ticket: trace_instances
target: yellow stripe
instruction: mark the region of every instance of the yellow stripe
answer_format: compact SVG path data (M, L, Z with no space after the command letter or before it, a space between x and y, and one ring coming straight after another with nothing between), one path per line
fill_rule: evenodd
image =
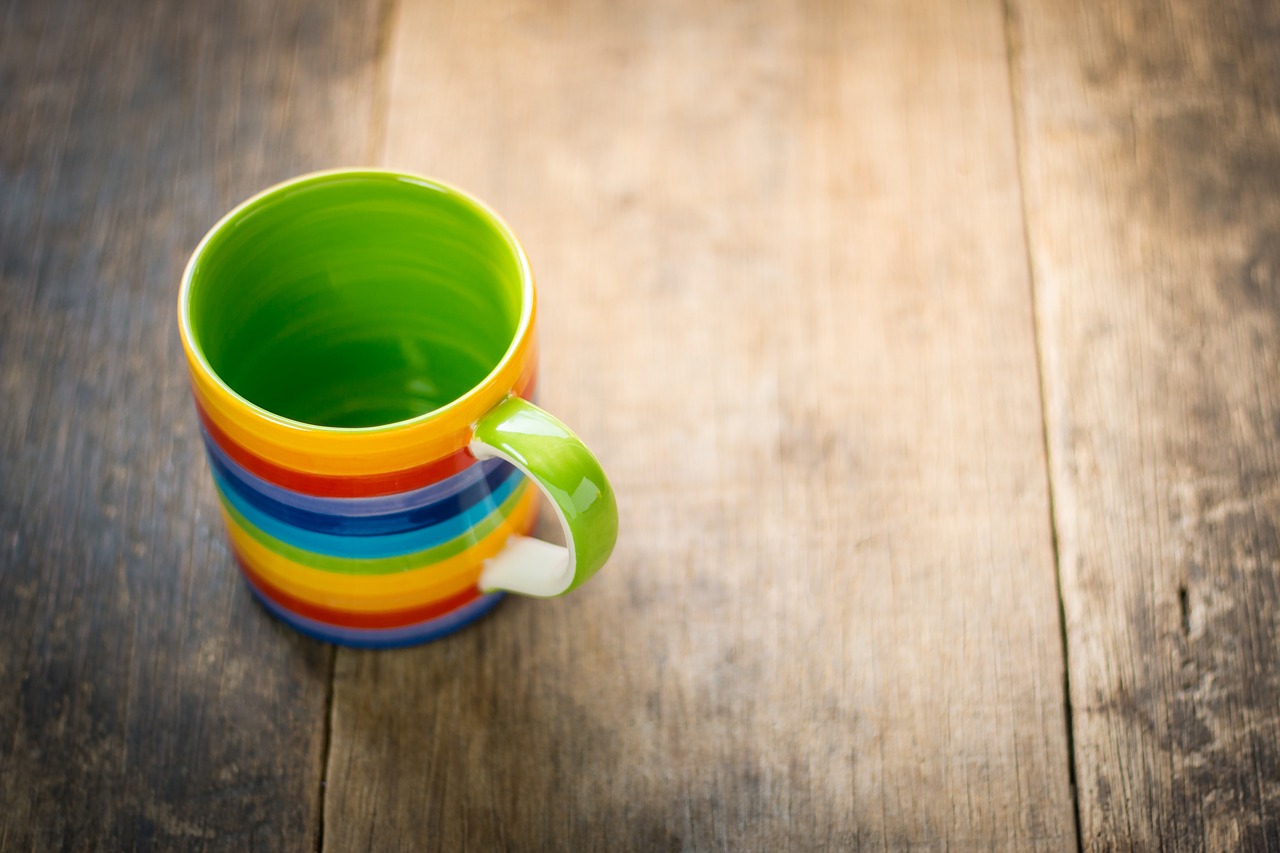
M193 390L204 409L225 433L249 451L279 465L312 474L361 476L403 470L452 454L469 443L473 424L511 393L534 353L531 317L529 331L519 341L517 347L489 379L443 409L405 425L361 430L343 430L313 427L271 416L249 405L211 377L192 359Z
M537 507L538 489L528 488L508 517L486 537L453 557L416 569L388 575L367 576L345 575L310 568L281 556L265 547L222 510L230 537L237 551L262 578L282 591L313 604L350 611L373 612L414 607L450 596L476 584L484 560L498 553L511 535L526 530Z

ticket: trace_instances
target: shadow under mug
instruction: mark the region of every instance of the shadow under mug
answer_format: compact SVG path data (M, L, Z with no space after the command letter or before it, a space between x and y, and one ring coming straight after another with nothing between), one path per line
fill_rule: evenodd
M618 525L614 492L595 457L561 422L529 402L536 383L535 288L526 255L507 225L483 204L446 184L418 176L378 170L340 170L307 175L271 188L236 207L203 238L185 269L179 299L180 331L208 457L232 549L255 596L270 612L300 631L326 641L364 647L391 647L423 642L456 630L491 610L505 590L541 597L562 595L583 583L603 565L613 549ZM536 487L546 495L564 530L565 547L526 537L538 512Z

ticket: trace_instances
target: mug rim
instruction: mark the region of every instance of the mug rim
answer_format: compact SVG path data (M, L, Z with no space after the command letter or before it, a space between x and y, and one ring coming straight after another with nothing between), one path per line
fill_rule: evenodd
M354 435L383 433L425 424L468 406L488 391L522 349L522 344L529 335L535 310L535 291L533 274L523 245L503 218L478 198L450 183L421 174L392 169L356 167L312 171L274 184L245 199L220 218L205 234L192 252L184 268L178 298L179 332L189 364L211 382L221 396L238 408L266 421L291 430L338 435ZM443 405L411 418L364 427L337 427L296 420L271 411L247 399L225 382L209 363L195 338L191 320L190 299L197 264L212 241L248 212L270 199L304 185L327 183L334 179L365 178L388 179L451 195L474 209L506 243L514 256L519 271L521 304L519 319L505 352L487 375L462 394Z

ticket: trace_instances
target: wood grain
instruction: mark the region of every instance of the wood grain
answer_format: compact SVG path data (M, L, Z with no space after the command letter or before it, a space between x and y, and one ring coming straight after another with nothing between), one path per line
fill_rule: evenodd
M613 474L624 527L613 563L589 586L562 601L509 600L483 623L429 647L388 654L338 653L323 841L326 849L529 850L1071 849L1075 845L1064 714L1063 672L1028 274L1018 188L1003 14L998 2L862 3L856 5L488 2L442 6L405 0L392 31L384 163L444 177L488 199L523 237L541 281L542 402L579 430Z
M18 2L0 11L0 491L0 850L307 849L316 844L330 651L277 626L253 603L232 569L214 506L175 328L174 303L182 264L200 236L233 202L297 171L368 158L381 9L376 2L192 3Z
M1013 37L1029 227L1042 342L1049 442L1066 617L1083 842L1088 849L1280 850L1280 389L1280 10L1274 4L1208 0L1079 4L1062 0L1013 0Z

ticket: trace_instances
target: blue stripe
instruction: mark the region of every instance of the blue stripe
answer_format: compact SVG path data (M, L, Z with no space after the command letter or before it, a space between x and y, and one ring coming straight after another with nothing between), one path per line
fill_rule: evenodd
M331 625L304 617L282 607L258 591L251 582L247 584L255 599L271 614L299 632L322 641L358 648L383 649L411 646L443 637L468 625L490 612L505 596L500 592L482 596L447 614L409 626L389 629L362 629Z
M202 428L202 432L211 468L245 500L267 514L296 527L322 533L364 536L373 536L408 531L451 517L486 497L516 469L498 457L476 463L448 478L416 490L383 496L364 498L323 498L296 492L261 479L232 460Z
M499 510L500 506L526 479L520 471L514 471L508 478L484 498L456 515L432 525L405 532L374 536L350 536L321 533L292 526L269 516L247 502L218 474L214 473L215 484L224 498L253 525L275 539L305 551L329 556L362 559L378 559L420 552L457 538Z

